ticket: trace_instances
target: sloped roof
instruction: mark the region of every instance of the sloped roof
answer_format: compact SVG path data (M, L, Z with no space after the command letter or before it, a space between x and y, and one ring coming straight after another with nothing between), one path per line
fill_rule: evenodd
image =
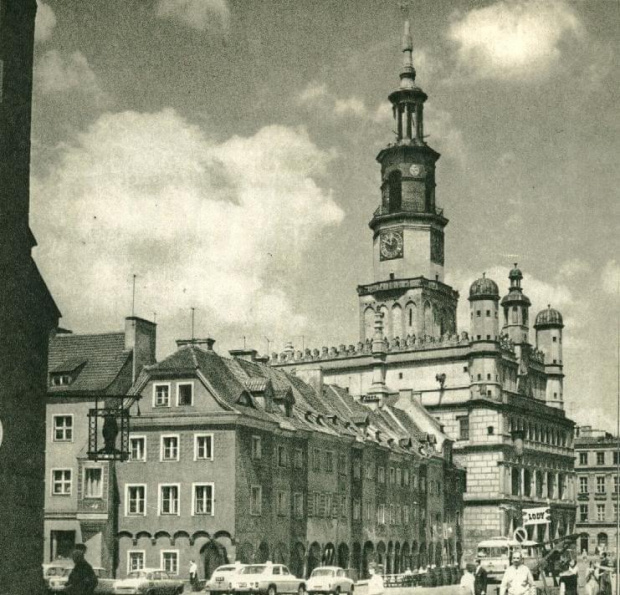
M123 332L115 333L80 335L67 334L57 335L50 340L48 360L48 367L51 373L66 372L76 372L73 381L67 385L49 387L48 391L53 394L66 392L75 393L104 393L109 386L116 380L123 368L131 358L133 352L125 350L125 337Z

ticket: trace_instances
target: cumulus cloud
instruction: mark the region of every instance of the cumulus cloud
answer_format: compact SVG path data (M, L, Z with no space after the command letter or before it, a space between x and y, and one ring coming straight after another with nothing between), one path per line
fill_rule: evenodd
M226 0L159 0L156 9L156 13L158 17L176 20L188 27L202 31L208 31L215 32L228 30L230 19L230 11Z
M57 50L48 50L35 65L35 83L38 92L48 96L57 96L69 93L76 93L83 97L87 97L98 104L105 104L109 99L108 95L104 92L95 73L90 66L87 59L80 51L76 51L68 56L64 56Z
M205 131L188 123L171 109L149 114L130 112L103 115L71 144L60 148L57 162L33 182L34 203L45 205L45 210L32 213L36 231L47 238L45 251L38 259L60 304L70 304L76 314L117 325L119 311L127 311L127 287L133 273L139 274L140 302L148 312L156 311L169 320L193 305L214 324L287 332L305 322L292 301L289 289L303 272L302 257L325 227L338 224L344 215L329 192L316 181L323 176L331 156L314 145L305 130L276 126L265 127L250 137L233 137L219 144L210 139Z
M618 295L620 284L620 264L617 260L613 259L607 262L602 270L601 277L602 286L605 292L611 295L619 296Z
M546 74L562 55L561 43L568 36L582 36L582 26L573 8L564 0L501 0L486 7L473 9L466 13L456 13L449 30L449 38L457 44L457 55L462 67L481 78L510 79L534 78Z
M35 25L35 41L39 43L47 41L51 38L52 34L57 22L55 14L51 7L40 0L37 0L37 11Z
M558 272L558 277L561 279L571 279L583 275L589 271L590 267L587 262L580 258L576 257L577 258L572 258L564 262L561 266Z

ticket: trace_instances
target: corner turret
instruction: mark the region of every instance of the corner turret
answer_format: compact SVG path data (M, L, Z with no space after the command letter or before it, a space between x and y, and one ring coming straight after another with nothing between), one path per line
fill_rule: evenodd
M547 375L546 392L546 401L548 405L563 409L563 377L562 339L563 319L561 313L548 305L547 309L540 311L536 317L534 327L536 331L536 347L544 353L545 371Z

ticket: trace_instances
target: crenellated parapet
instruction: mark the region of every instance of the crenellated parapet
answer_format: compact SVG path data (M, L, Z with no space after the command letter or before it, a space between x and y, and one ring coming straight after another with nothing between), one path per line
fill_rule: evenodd
M328 360L343 358L372 356L372 339L367 339L366 341L353 344L328 347L324 345L320 350L307 348L303 352L289 347L280 353L272 353L271 364L280 364L298 361L302 362ZM402 338L396 337L389 340L384 338L385 350L390 353L429 350L445 347L470 345L470 338L468 332L464 331L460 333L448 333L438 337L428 335L417 337L414 333Z

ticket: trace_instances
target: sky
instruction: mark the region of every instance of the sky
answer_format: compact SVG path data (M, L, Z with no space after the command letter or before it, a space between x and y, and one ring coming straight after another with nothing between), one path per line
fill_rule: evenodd
M132 280L136 274L135 314L158 322L159 358L173 352L175 339L190 337L193 307L196 336L213 336L219 353L246 345L262 352L281 351L289 340L298 348L356 343L358 339L357 285L372 281L372 233L367 225L379 201L380 172L375 155L395 137L387 95L398 86L403 18L410 18L418 83L429 96L425 110L427 143L442 154L437 171L437 201L451 221L446 229L446 281L460 292L459 329L468 330L468 286L485 271L506 294L508 269L517 261L524 274L523 289L532 301L532 317L549 303L564 314L565 409L581 423L615 431L618 323L620 142L618 42L620 3L613 0L409 0L315 0L306 3L287 0L40 0L36 26L31 225L39 243L34 256L63 314L62 326L81 333L115 331L132 312Z

